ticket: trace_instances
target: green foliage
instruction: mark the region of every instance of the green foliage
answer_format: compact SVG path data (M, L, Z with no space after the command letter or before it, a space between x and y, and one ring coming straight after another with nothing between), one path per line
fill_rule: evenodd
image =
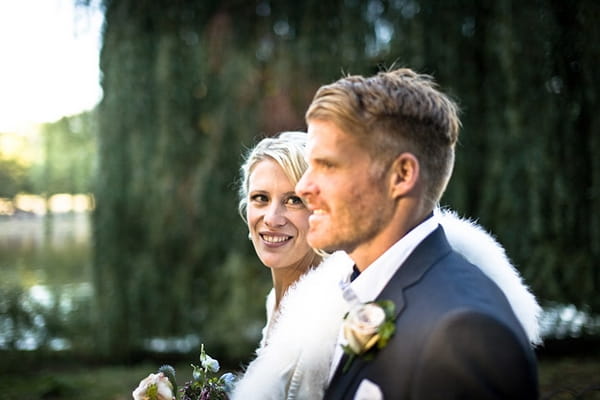
M39 139L24 139L15 134L5 134L23 142L20 144L22 153L31 153L36 155L32 160L7 154L0 149L0 197L12 198L21 193L44 194L48 196L59 193L91 193L95 171L96 137L95 114L91 112L85 112L78 115L63 118L56 122L42 125L39 135Z
M85 112L78 115L63 118L56 122L43 125L42 131L43 153L44 157L32 167L31 175L32 189L34 193L50 195L60 193L91 193L93 186L93 179L95 172L96 150L96 124L94 112Z
M100 315L100 343L107 352L125 355L145 337L156 335L179 335L194 332L208 337L211 314L207 314L209 304L217 304L221 299L214 296L214 282L219 279L218 272L228 253L238 248L244 233L236 212L235 189L231 186L235 179L240 147L258 132L253 126L255 110L246 91L252 90L252 83L244 81L249 66L244 55L211 48L210 41L226 40L216 31L214 38L203 38L199 29L206 27L208 15L192 6L168 5L165 21L153 20L151 4L142 5L139 13L131 14L125 1L108 5L102 64L104 75L104 98L100 108L100 171L97 188L95 281ZM164 315L157 325L155 315Z
M370 74L395 63L433 74L443 89L458 99L464 113L455 173L442 203L481 221L503 244L533 290L543 300L555 300L599 310L600 273L594 263L600 255L600 213L598 198L600 179L597 97L600 87L594 67L600 44L600 31L593 17L600 10L595 1L519 3L507 0L489 3L471 1L343 1L267 2L235 4L212 1L105 1L106 22L101 60L104 97L99 109L99 152L95 223L95 281L99 348L107 354L127 357L146 337L196 333L212 348L240 357L255 344L262 320L262 304L269 280L245 239L245 228L236 213L235 181L242 151L259 137L287 129L305 129L303 115L317 87L347 73Z
M0 197L12 198L20 192L29 191L29 186L27 180L27 176L28 168L21 162L15 159L4 156L0 153Z
M378 329L378 333L380 338L377 342L377 349L383 349L387 344L395 332L395 320L396 316L395 309L395 303L389 300L383 300L376 303L382 307L385 313L385 321Z
M600 306L594 293L600 285L600 275L593 265L599 251L597 187L598 165L592 153L598 146L597 134L598 120L593 114L595 99L588 95L599 87L598 79L584 72L590 64L590 57L598 52L598 45L588 39L600 35L598 28L589 22L587 15L599 9L589 1L576 4L538 3L511 8L511 2L505 1L489 6L472 7L469 13L474 23L472 34L465 37L473 55L469 62L460 57L445 62L456 66L449 75L446 66L436 67L460 98L463 109L463 133L457 157L457 168L444 202L471 216L475 216L496 235L537 295L543 300L552 299L598 310ZM458 73L460 64L468 69L477 68L470 73ZM566 43L579 43L573 47Z

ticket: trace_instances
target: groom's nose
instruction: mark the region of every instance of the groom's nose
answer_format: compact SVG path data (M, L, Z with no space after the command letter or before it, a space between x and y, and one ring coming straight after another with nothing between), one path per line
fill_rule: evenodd
M295 187L295 191L297 195L304 199L308 197L317 193L317 187L312 177L312 173L309 167L298 182Z

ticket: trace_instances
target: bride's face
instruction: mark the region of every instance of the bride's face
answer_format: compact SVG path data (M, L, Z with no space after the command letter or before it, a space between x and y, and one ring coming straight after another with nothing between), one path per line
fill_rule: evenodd
M255 164L249 179L247 217L249 232L256 252L261 261L267 266L273 268L300 267L309 267L300 264L308 262L314 258L314 252L307 243L306 236L308 229L308 218L310 213L301 200L295 193L293 184L278 163L269 158Z

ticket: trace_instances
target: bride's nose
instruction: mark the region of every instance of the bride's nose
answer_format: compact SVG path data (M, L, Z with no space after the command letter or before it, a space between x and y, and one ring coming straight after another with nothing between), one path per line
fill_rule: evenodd
M269 227L279 227L285 225L287 220L285 216L285 206L272 202L266 210L264 217L265 224Z

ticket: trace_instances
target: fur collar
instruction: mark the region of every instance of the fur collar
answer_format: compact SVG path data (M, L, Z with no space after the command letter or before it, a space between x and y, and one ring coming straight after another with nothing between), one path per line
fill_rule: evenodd
M503 247L497 242L493 236L485 231L481 226L470 220L459 218L455 212L447 210L436 210L435 213L438 217L440 223L444 229L449 242L453 249L464 256L468 261L475 265L500 287L507 298L514 312L524 329L532 345L539 345L542 341L540 335L540 321L542 310L535 297L524 283L520 275L508 258Z

